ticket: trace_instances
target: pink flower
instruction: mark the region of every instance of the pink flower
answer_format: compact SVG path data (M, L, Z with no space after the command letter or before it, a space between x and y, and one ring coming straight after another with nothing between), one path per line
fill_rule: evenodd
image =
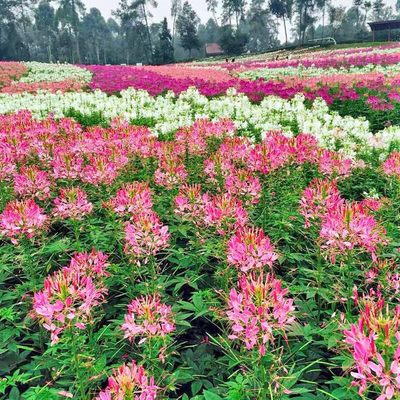
M140 343L146 340L146 338L154 336L160 336L162 337L174 331L175 329L175 325L171 310L171 306L166 305L161 302L160 296L157 295L153 296L147 296L132 300L131 304L128 307L128 312L125 316L125 323L121 326L125 333L124 337L132 341L137 337L142 337Z
M355 380L351 383L355 386L358 386L360 395L364 395L364 393L380 393L379 400L386 400L397 398L400 394L400 333L398 329L400 320L400 310L397 306L394 312L390 311L388 306L385 307L384 299L379 294L376 300L368 296L364 296L361 302L362 306L360 313L360 317L357 323L351 325L349 330L344 330L345 342L347 345L347 351L352 355L354 362L353 369L351 375Z
M84 182L90 183L96 186L102 184L106 184L108 185L113 183L117 177L120 169L124 165L119 165L118 162L112 161L109 156L96 155L92 155L89 160L89 164L84 167L81 174L81 180Z
M63 219L82 220L84 216L90 214L93 210L93 204L87 200L87 196L85 192L79 188L75 187L76 188L61 189L60 194L54 201L53 215L57 218Z
M314 179L306 189L304 190L303 195L300 201L300 213L304 216L306 229L311 226L310 220L320 222L326 214L328 210L336 206L344 203L337 188L336 182L328 180Z
M133 256L138 262L142 261L146 264L149 256L154 256L161 250L167 247L170 236L168 232L168 226L164 226L157 215L153 212L152 213L134 215L130 223L127 223L125 227L125 241L126 239L125 250L126 253Z
M116 196L103 205L109 208L120 215L131 215L144 213L145 214L150 212L153 205L152 198L152 192L147 182L133 182L125 185L117 192Z
M390 154L390 155L387 160L383 163L383 169L386 174L390 176L394 176L399 179L400 175L400 152L395 151Z
M184 219L191 221L198 225L204 224L205 210L205 205L209 200L207 194L201 194L201 186L197 184L193 185L187 185L185 184L181 186L179 194L175 198L175 213Z
M65 150L59 150L55 154L51 163L53 170L52 176L56 179L71 179L69 180L78 179L81 175L84 161L83 158Z
M50 189L51 183L48 177L47 172L39 170L35 165L30 167L25 167L21 168L21 172L18 174L14 174L14 189L17 194L22 197L35 197L40 200L43 200L50 197Z
M326 150L322 150L319 159L319 171L326 176L331 177L345 177L350 175L352 168L352 160L344 158L342 154L337 152Z
M244 228L248 221L248 215L246 211L243 207L242 202L234 197L227 193L214 196L205 204L205 216L204 221L206 226L214 228L219 234L224 235L236 229Z
M270 242L270 239L264 233L262 229L256 228L245 228L232 236L228 243L228 250L227 259L230 264L234 265L244 273L246 273L252 270L258 270L262 271L266 265L272 268L273 263L278 259L278 255Z
M142 366L137 366L135 360L129 365L125 364L113 371L113 375L108 378L108 387L99 393L95 400L122 400L126 399L139 400L156 400L158 386L155 385L153 377L148 378Z
M66 329L78 328L79 329L85 329L87 323L91 321L92 308L99 305L104 302L107 291L102 278L107 275L105 268L107 267L106 258L103 253L97 253L94 251L91 253L76 254L68 267L65 267L46 278L44 282L44 289L34 294L33 307L33 312L43 325L43 327L51 333L51 343L54 344L59 341L59 335Z
M48 218L43 212L43 210L37 205L33 199L23 201L13 201L8 203L3 211L0 215L0 234L9 237L14 244L18 243L18 239L24 236L30 239L45 229Z
M229 298L227 315L232 324L232 332L229 338L243 342L248 350L258 347L260 355L264 355L266 350L265 346L274 341L274 335L279 332L284 333L285 329L294 321L293 313L294 311L293 300L285 298L289 290L282 288L281 281L268 274L264 280L262 273L258 278L245 276L242 276L239 281L239 290L232 289Z
M377 223L373 216L366 212L364 208L356 203L351 204L341 203L328 209L326 214L323 218L320 234L323 243L322 248L326 250L334 263L336 255L346 253L356 248L370 253L375 262L377 249L379 245L383 245L387 243L385 236L386 232L384 228Z
M178 158L174 157L163 157L160 161L158 169L155 172L154 178L156 185L163 186L168 189L172 189L176 186L178 186L185 182L187 177L187 173L186 169L184 165Z
M246 169L234 169L232 173L227 176L225 182L225 188L228 193L239 198L243 200L246 205L253 205L258 203L261 197L261 185L259 179L252 173Z

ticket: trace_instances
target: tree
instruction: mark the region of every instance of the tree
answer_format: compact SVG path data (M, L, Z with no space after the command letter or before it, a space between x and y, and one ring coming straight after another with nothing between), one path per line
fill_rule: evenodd
M105 59L105 46L110 37L110 32L108 28L107 24L102 15L100 11L96 8L91 8L88 14L86 14L84 18L82 23L83 27L84 35L89 55L89 59L91 60L95 57L97 64L100 64L100 54L102 50ZM92 53L94 56L92 58Z
M172 27L172 43L174 47L175 42L176 28L176 22L177 18L181 11L182 7L182 1L180 0L172 0L171 7Z
M158 64L166 64L170 63L174 61L174 49L172 43L172 37L170 31L168 27L167 18L164 18L159 36L159 39L156 48L154 56L154 62Z
M248 49L253 52L257 52L264 51L268 49L276 47L279 43L278 38L278 27L269 10L265 6L265 0L252 0L250 6L247 16L246 22L247 30L246 28L249 40L247 44Z
M222 27L220 36L221 36L219 43L226 54L234 55L238 55L243 53L245 49L246 45L248 41L248 36L243 32L239 29L234 30L231 26L227 25Z
M217 11L218 7L218 0L206 0L207 7L207 11L212 13L213 17L215 22L218 23L216 16Z
M81 61L80 46L79 32L80 34L80 16L84 14L85 10L84 3L80 0L59 0L59 7L56 13L56 17L57 21L61 24L62 29L68 32L70 42L75 42L75 48L77 60L80 64ZM72 63L76 62L74 54L72 47L70 50Z
M332 35L335 39L338 29L341 27L344 20L346 14L346 10L345 7L340 7L330 6L328 11L329 21L332 31Z
M47 58L49 62L53 62L53 44L56 37L55 12L54 8L50 4L49 0L42 0L39 4L34 13L36 31L41 43L44 43L46 48Z
M223 14L223 19L231 25L232 25L231 18L232 20L232 16L235 16L235 21L237 29L242 18L243 17L244 17L246 1L244 0L223 0L222 4Z
M269 5L270 10L272 14L276 16L278 18L282 18L284 28L285 38L285 44L287 47L288 41L288 37L286 20L290 21L292 17L292 14L293 0L270 0Z
M191 6L188 1L184 2L181 12L177 19L176 26L180 39L181 45L184 49L189 51L189 57L191 57L192 51L194 49L200 49L200 43L197 32L197 28L199 24L200 20L196 13Z

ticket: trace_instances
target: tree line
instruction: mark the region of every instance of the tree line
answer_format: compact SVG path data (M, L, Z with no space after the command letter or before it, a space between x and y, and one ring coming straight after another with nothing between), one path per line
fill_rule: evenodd
M400 0L394 8L385 4L383 0L353 0L352 6L338 6L331 0L206 0L207 8L212 17L203 24L189 2L181 0L171 0L170 15L170 27L166 18L160 22L153 22L152 11L158 6L156 0L120 0L118 7L107 21L98 8L86 9L82 0L0 0L0 60L31 60L55 62L110 64L134 63L162 64L205 55L205 43L218 43L227 54L232 55L247 52L261 52L283 45L307 44L308 40L330 36L339 41L359 41L368 40L370 34L366 22L397 18L400 10ZM281 44L278 38L281 25L286 39Z

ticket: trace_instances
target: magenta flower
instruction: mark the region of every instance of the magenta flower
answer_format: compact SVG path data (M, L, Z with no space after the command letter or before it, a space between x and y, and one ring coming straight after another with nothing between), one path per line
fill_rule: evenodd
M205 210L205 206L208 201L208 194L201 194L201 186L197 184L193 185L187 185L185 184L181 186L179 194L175 198L175 213L184 219L191 221L197 225L204 225Z
M236 266L241 272L246 273L252 270L262 271L265 266L267 266L272 269L273 263L278 259L278 255L275 251L274 247L271 245L269 237L265 235L262 229L256 228L245 228L232 236L228 242L227 259L229 264Z
M230 195L235 196L243 201L246 206L254 205L258 203L261 197L261 184L259 178L255 176L252 172L246 169L234 169L231 174L226 177L225 182L225 189Z
M75 188L61 189L60 194L54 201L54 206L53 213L54 217L62 219L82 220L84 216L90 214L93 210L93 204L87 200L87 194L82 190L76 187Z
M81 180L84 182L90 183L96 186L103 184L109 185L113 183L117 177L120 169L124 166L125 162L120 165L116 162L109 159L111 158L107 156L98 155L94 155L90 157L89 162L83 169L81 175Z
M139 343L144 342L147 338L155 336L163 337L175 330L175 324L171 309L171 306L161 303L161 298L157 295L153 296L148 296L135 299L128 305L128 312L125 316L125 321L121 328L125 331L124 337L132 341L138 337L142 338Z
M3 211L0 215L0 234L9 237L14 244L17 244L19 239L24 236L28 238L32 238L41 232L45 229L48 218L43 212L43 210L37 205L33 199L29 199L24 201L13 201L8 203Z
M257 347L261 355L265 355L266 349L266 344L274 342L274 336L279 332L284 334L285 329L294 321L293 311L294 312L293 300L286 298L288 290L282 288L281 281L268 274L264 280L262 273L258 278L246 276L242 276L239 281L239 290L232 289L229 297L227 315L232 324L232 332L229 339L242 341L248 350Z
M102 391L98 395L95 400L122 400L126 399L139 400L155 400L157 396L157 391L158 387L155 385L153 377L148 378L142 366L137 366L135 360L129 365L124 364L113 371L113 375L108 378L108 386Z

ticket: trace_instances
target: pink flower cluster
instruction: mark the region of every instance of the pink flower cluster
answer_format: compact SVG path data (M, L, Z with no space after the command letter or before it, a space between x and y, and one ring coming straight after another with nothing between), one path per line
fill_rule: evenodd
M273 263L278 259L278 255L271 243L269 237L265 235L262 229L256 228L246 228L234 234L228 242L228 250L227 257L228 263L237 267L241 272L246 273L253 270L262 271L265 266L268 266L272 270Z
M390 155L386 161L384 162L382 167L385 173L390 176L394 176L399 179L400 175L400 152L396 151L395 151L390 154Z
M40 200L44 200L50 196L50 190L52 183L50 180L46 171L41 171L38 167L34 166L28 167L22 167L20 173L16 173L13 177L14 181L14 190L17 195L23 197L35 197Z
M287 289L283 289L281 281L275 278L269 273L265 278L261 275L257 278L250 276L242 276L239 281L239 286L238 290L232 288L229 298L227 315L232 324L232 333L229 337L233 340L238 340L244 343L247 349L250 350L257 346L260 355L265 355L266 351L266 345L274 341L274 335L278 332L284 333L285 329L294 321L293 313L294 311L293 300L286 298L288 291Z
M64 80L66 81L50 82L34 82L32 83L18 82L1 88L1 92L10 94L23 93L36 93L39 91L48 91L54 93L60 91L64 93L67 92L76 92L80 91L84 88L85 84L72 80Z
M329 256L334 264L337 255L347 254L354 249L369 253L374 261L377 259L376 254L378 247L387 243L385 236L387 231L377 222L371 212L380 207L380 203L376 200L350 203L341 198L335 183L327 180L314 180L304 192L300 204L300 212L305 218L305 226L310 227L312 221L320 225L320 238L322 242L321 247Z
M0 235L4 235L11 239L12 243L17 244L22 237L32 238L44 230L47 226L48 218L32 198L27 200L21 201L16 200L8 203L3 211L0 215Z
M171 306L162 303L160 296L157 295L153 296L148 296L135 299L128 305L128 312L125 316L125 321L121 328L125 331L124 337L132 341L137 337L141 338L139 343L143 343L147 338L155 336L164 337L175 330L175 324L171 309Z
M68 267L63 267L62 269L47 277L44 282L44 287L41 291L34 293L33 308L33 313L41 322L44 328L51 333L51 344L58 343L60 334L67 329L76 328L81 329L85 329L87 323L91 322L92 316L92 309L104 302L107 291L104 282L104 278L108 275L106 271L107 267L107 257L103 253L94 251L90 253L85 253L75 254Z
M113 375L108 378L108 386L96 396L96 400L122 400L126 399L137 400L156 400L158 387L155 385L153 377L148 377L143 367L136 365L136 361L132 361L132 363L128 365L124 364L113 371Z
M143 213L145 214L150 213L153 205L152 196L152 192L147 182L133 182L123 186L122 188L117 191L116 196L104 204L105 207L110 209L121 216L126 215L130 216Z
M75 187L65 189L61 189L60 194L54 201L53 217L63 219L82 220L84 216L85 216L93 212L93 204L87 200L87 195L82 189Z
M399 397L400 393L400 334L399 330L400 314L400 308L397 306L394 312L390 311L388 306L386 306L383 298L379 294L375 300L369 296L362 299L362 308L360 311L360 317L357 323L351 324L350 329L344 330L345 340L348 351L352 354L355 370L350 373L354 379L352 384L358 387L358 391L361 396L375 393L379 394L376 400L391 400Z
M141 213L134 215L130 222L125 225L125 252L129 255L139 264L148 262L150 256L155 256L159 251L168 247L170 235L168 232L168 226L163 225L156 213L152 211L148 213Z

